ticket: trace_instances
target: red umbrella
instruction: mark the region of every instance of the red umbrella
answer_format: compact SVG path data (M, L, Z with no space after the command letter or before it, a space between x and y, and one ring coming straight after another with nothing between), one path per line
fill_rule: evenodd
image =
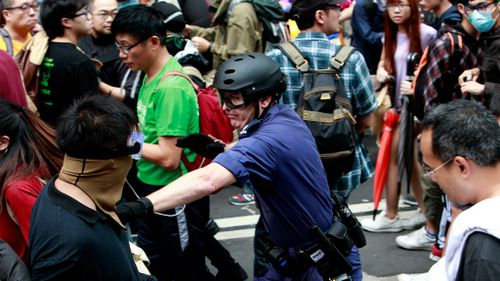
M390 159L391 147L393 136L393 129L397 124L399 120L399 116L394 109L391 109L385 113L384 120L384 125L377 157L374 179L373 194L374 207L373 214L373 220L375 220L375 217L378 210L378 207L386 181L388 168Z

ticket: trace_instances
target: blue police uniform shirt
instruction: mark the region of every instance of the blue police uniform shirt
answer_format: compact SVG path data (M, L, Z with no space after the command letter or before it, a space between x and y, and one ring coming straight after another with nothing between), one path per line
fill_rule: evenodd
M238 143L231 149L217 156L214 161L229 170L240 183L244 183L249 179L254 187L254 191L263 221L275 244L282 248L298 247L303 246L315 240L314 236L311 231L312 225L318 225L322 230L326 230L332 223L332 202L325 173L313 137L303 121L287 105L273 105L258 124L254 124L244 129Z

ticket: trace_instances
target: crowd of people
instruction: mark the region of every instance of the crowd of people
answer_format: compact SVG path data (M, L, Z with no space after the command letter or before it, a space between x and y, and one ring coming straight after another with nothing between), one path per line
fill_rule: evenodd
M497 259L500 246L500 224L493 219L500 193L500 67L500 2L496 0L359 0L348 4L343 0L250 0L180 0L158 1L75 0L0 0L0 280L149 280L238 281L253 276L254 280L362 280L360 232L352 232L355 226L371 232L414 231L396 238L396 245L406 250L426 250L437 263L429 270L429 280L494 280L500 273ZM378 216L358 222L350 216L347 205L351 192L374 175L375 170L363 141L373 123L380 105L379 89L387 89L391 112L402 120L408 105L415 116L410 142L414 144L407 178L419 212L407 219L398 215L401 125L396 121L387 168L386 207ZM334 67L335 87L327 90L342 93L353 128L352 165L340 173L337 163L325 159L306 116L318 112L303 112L305 80ZM254 272L246 272L214 236L218 227L210 217L210 195L232 184L244 189L228 200L235 205L257 203L260 214L254 233ZM201 135L200 90L216 95L233 131L233 140L226 143L210 135ZM266 42L269 20L261 10L272 6L284 15L280 27L288 20L301 32L281 37L282 41L290 41L299 55L292 57L284 46ZM342 33L341 23L349 18L353 32L348 56L332 35ZM148 267L131 254L132 242L145 251ZM194 170L187 164L201 154L212 162ZM339 101L323 89L316 102ZM205 264L207 257L217 271L213 274ZM130 231L138 234L133 242Z

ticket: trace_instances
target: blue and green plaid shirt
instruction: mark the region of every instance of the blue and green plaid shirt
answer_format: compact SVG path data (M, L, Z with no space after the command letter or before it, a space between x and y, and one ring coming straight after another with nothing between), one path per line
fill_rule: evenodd
M344 84L348 96L351 100L354 115L359 116L364 116L373 112L376 108L376 103L374 90L370 78L369 72L364 59L358 51L354 51L342 69L340 79ZM293 42L303 54L308 62L310 69L324 69L329 67L331 58L341 47L330 42L324 33L316 32L301 32ZM374 170L366 149L362 143L357 143L353 170L346 175L341 177L335 189L340 196L347 197L353 189L373 176ZM281 71L286 75L287 83L287 90L282 96L280 102L288 105L294 110L296 110L302 84L302 75L288 59L279 49L275 49L265 54L280 64Z

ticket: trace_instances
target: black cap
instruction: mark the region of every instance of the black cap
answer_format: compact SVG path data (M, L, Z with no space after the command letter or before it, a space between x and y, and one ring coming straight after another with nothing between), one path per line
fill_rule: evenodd
M295 0L292 6L290 13L291 18L312 13L318 10L333 6L338 5L346 1L347 0Z
M169 3L163 2L158 2L154 3L151 7L160 13L163 19L164 24L165 24L168 31L175 33L181 33L184 29L186 23L182 13L175 5Z

